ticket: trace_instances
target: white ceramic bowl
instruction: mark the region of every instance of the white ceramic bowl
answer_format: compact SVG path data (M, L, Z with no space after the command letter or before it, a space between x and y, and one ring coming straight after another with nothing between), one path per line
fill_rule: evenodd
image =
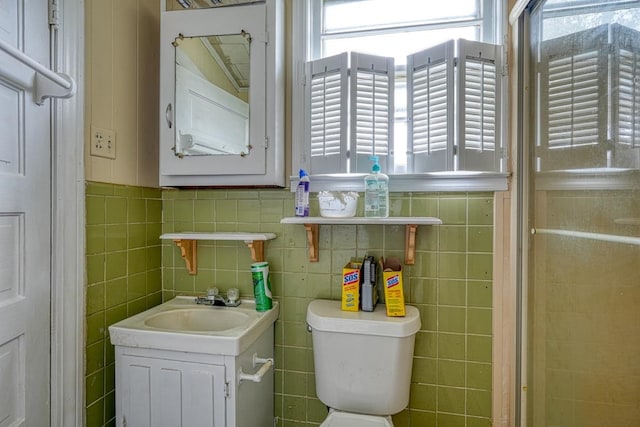
M320 214L323 217L337 218L346 217L353 217L356 213L358 193L354 192L339 192L322 191L318 195Z

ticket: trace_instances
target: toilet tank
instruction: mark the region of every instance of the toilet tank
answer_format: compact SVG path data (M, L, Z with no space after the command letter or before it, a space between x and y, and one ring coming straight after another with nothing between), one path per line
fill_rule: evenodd
M375 415L391 415L399 412L407 406L409 399L410 384L415 336L421 325L419 312L414 306L406 306L406 317L387 317L384 305L378 304L374 312L350 312L341 310L340 301L324 300L314 300L309 305L307 311L307 322L312 332L316 389L318 397L326 406L343 411Z

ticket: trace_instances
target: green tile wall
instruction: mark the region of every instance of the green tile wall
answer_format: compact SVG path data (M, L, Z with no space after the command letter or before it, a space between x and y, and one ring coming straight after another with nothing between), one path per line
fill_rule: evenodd
M489 193L441 194L395 193L391 200L391 216L435 216L443 219L443 226L422 226L418 228L416 265L404 267L406 300L421 309L422 327L416 338L410 403L407 409L394 417L395 427L479 427L491 425L492 271L493 195ZM404 257L404 226L320 226L319 247L319 263L308 262L305 229L300 225L281 225L280 218L293 215L293 195L285 190L163 190L163 232L198 231L259 231L276 233L278 238L265 243L265 256L270 265L275 298L281 302L281 313L276 325L276 413L280 427L317 426L326 417L326 407L316 397L311 341L305 322L306 306L314 298L340 299L341 268L351 256L366 254ZM216 286L224 291L230 287L239 287L243 296L251 297L250 250L241 242L202 242L198 243L198 275L188 275L178 249L170 242L164 242L162 248L162 287L164 300L176 295L204 292L207 287ZM317 203L312 202L311 213L317 215Z
M85 376L86 384L86 423L87 427L115 426L115 381L114 352L108 336L108 326L116 322L160 303L162 298L161 255L160 237L162 226L162 210L161 189L155 189L86 182L86 260L87 264Z

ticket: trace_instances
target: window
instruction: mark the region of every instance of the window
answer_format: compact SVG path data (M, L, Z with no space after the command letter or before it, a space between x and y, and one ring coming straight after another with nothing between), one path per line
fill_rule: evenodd
M505 123L501 118L504 72L502 61L503 49L495 44L501 40L502 2L485 0L454 0L426 5L423 0L407 0L392 2L377 0L306 0L294 2L294 66L297 74L294 78L293 131L293 170L303 167L312 174L367 173L370 169L372 153L380 158L383 171L391 175L412 175L448 171L501 171L502 155L501 135Z

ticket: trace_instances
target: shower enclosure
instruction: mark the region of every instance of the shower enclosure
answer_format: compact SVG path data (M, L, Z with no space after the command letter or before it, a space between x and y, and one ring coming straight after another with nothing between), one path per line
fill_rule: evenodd
M569 427L640 426L640 1L547 0L530 2L521 19L522 83L525 87L521 118L523 125L519 176L521 217L520 316L519 390L521 399L517 414L522 426Z

